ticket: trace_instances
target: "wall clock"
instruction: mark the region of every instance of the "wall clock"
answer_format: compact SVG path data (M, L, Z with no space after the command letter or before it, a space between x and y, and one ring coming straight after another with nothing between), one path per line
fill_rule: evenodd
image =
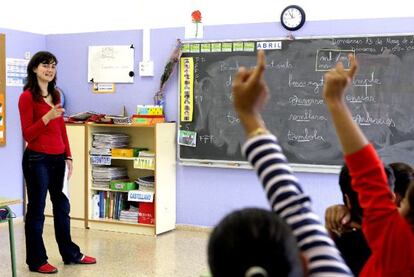
M284 28L290 31L295 31L301 28L304 24L306 19L304 10L300 7L296 5L289 5L282 11L280 21L281 19L281 23Z

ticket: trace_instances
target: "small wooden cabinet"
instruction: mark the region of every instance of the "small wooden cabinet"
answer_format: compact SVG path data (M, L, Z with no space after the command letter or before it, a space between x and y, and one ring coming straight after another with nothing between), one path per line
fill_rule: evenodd
M68 191L71 208L70 214L71 220L71 226L76 227L86 227L85 216L86 199L85 188L86 174L85 176L86 168L86 157L87 153L86 148L86 126L82 124L66 124L66 127L73 160L73 173L71 178L69 181L69 187ZM47 198L45 212L46 220L45 218L46 223L53 224L53 217L52 206L49 195Z
M87 159L87 165L85 173L87 177L86 186L87 213L86 220L86 227L94 229L152 235L157 235L175 229L176 217L176 130L175 123L161 123L148 126L88 124L86 133ZM154 224L132 223L113 219L103 218L92 218L92 196L100 191L112 191L109 189L97 189L92 186L92 167L88 153L92 146L93 133L122 133L130 135L130 146L137 147L147 148L156 155L154 161L155 165L153 169L145 169L134 166L134 158L114 158L110 160L112 165L127 167L129 179L134 180L139 177L154 175L155 179L155 194L154 198L155 220Z
M175 123L161 123L154 125L147 126L88 124L66 124L73 160L73 175L69 182L69 198L71 206L71 226L76 227L150 235L157 235L175 229L176 219L176 130ZM145 147L155 153L155 164L154 169L146 169L134 168L134 158L115 158L111 159L112 164L126 167L131 180L152 174L155 176L155 191L154 202L155 212L155 224L132 223L111 219L92 219L92 195L99 190L92 188L92 167L89 153L92 143L92 136L94 132L123 133L130 135L130 146ZM53 217L52 206L48 196L45 211L46 223L53 224Z

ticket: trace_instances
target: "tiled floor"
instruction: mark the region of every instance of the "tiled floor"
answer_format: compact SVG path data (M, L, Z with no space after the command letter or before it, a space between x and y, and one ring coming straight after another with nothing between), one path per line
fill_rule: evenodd
M145 277L183 277L204 276L208 274L208 270L206 254L206 247L209 233L205 231L191 231L179 229L156 237L91 230L72 228L72 237L84 253L96 257L98 261L96 265L64 265L59 254L54 237L54 231L52 225L45 225L44 234L44 239L50 263L58 267L59 272L50 276L103 277L126 277L130 276ZM15 240L17 267L17 276L42 276L43 274L30 272L25 263L24 223L18 221L15 225ZM11 276L11 270L7 223L2 223L0 227L0 276L5 277Z

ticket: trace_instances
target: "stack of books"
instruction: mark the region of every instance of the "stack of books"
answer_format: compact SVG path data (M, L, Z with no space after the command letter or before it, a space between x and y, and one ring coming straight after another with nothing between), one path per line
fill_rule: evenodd
M109 189L110 187L110 182L113 180L128 181L129 179L128 175L127 168L123 167L111 166L93 166L92 171L92 187L95 188L102 188Z
M131 205L129 209L130 210L122 210L120 213L120 215L119 220L129 222L137 223L138 221L138 208L135 207Z
M155 179L153 175L150 176L140 177L135 180L135 182L138 186L138 189L142 191L149 191L154 192L154 183Z
M129 135L120 133L93 133L92 147L89 153L90 154L91 164L96 165L111 165L111 148L119 148L128 147L130 139Z

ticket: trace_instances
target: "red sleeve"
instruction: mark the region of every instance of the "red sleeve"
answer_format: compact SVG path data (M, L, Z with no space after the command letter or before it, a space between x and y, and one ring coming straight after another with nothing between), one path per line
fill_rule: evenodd
M61 117L61 122L60 127L61 125L61 130L63 141L65 145L65 156L68 157L72 157L71 153L70 146L67 134L66 127L65 123L64 122L63 117Z
M382 235L384 230L390 222L391 217L398 213L397 208L393 201L393 197L389 187L384 167L375 150L372 145L368 145L357 152L345 157L346 163L349 169L352 180L352 185L354 189L358 194L360 204L363 209L363 218L362 227L366 238L372 250L375 251L375 248L382 247Z
M41 117L38 121L34 121L34 102L31 93L28 91L24 91L21 95L19 99L19 103L18 104L21 122L22 131L24 139L28 142L30 142L35 139L43 132L47 129Z

